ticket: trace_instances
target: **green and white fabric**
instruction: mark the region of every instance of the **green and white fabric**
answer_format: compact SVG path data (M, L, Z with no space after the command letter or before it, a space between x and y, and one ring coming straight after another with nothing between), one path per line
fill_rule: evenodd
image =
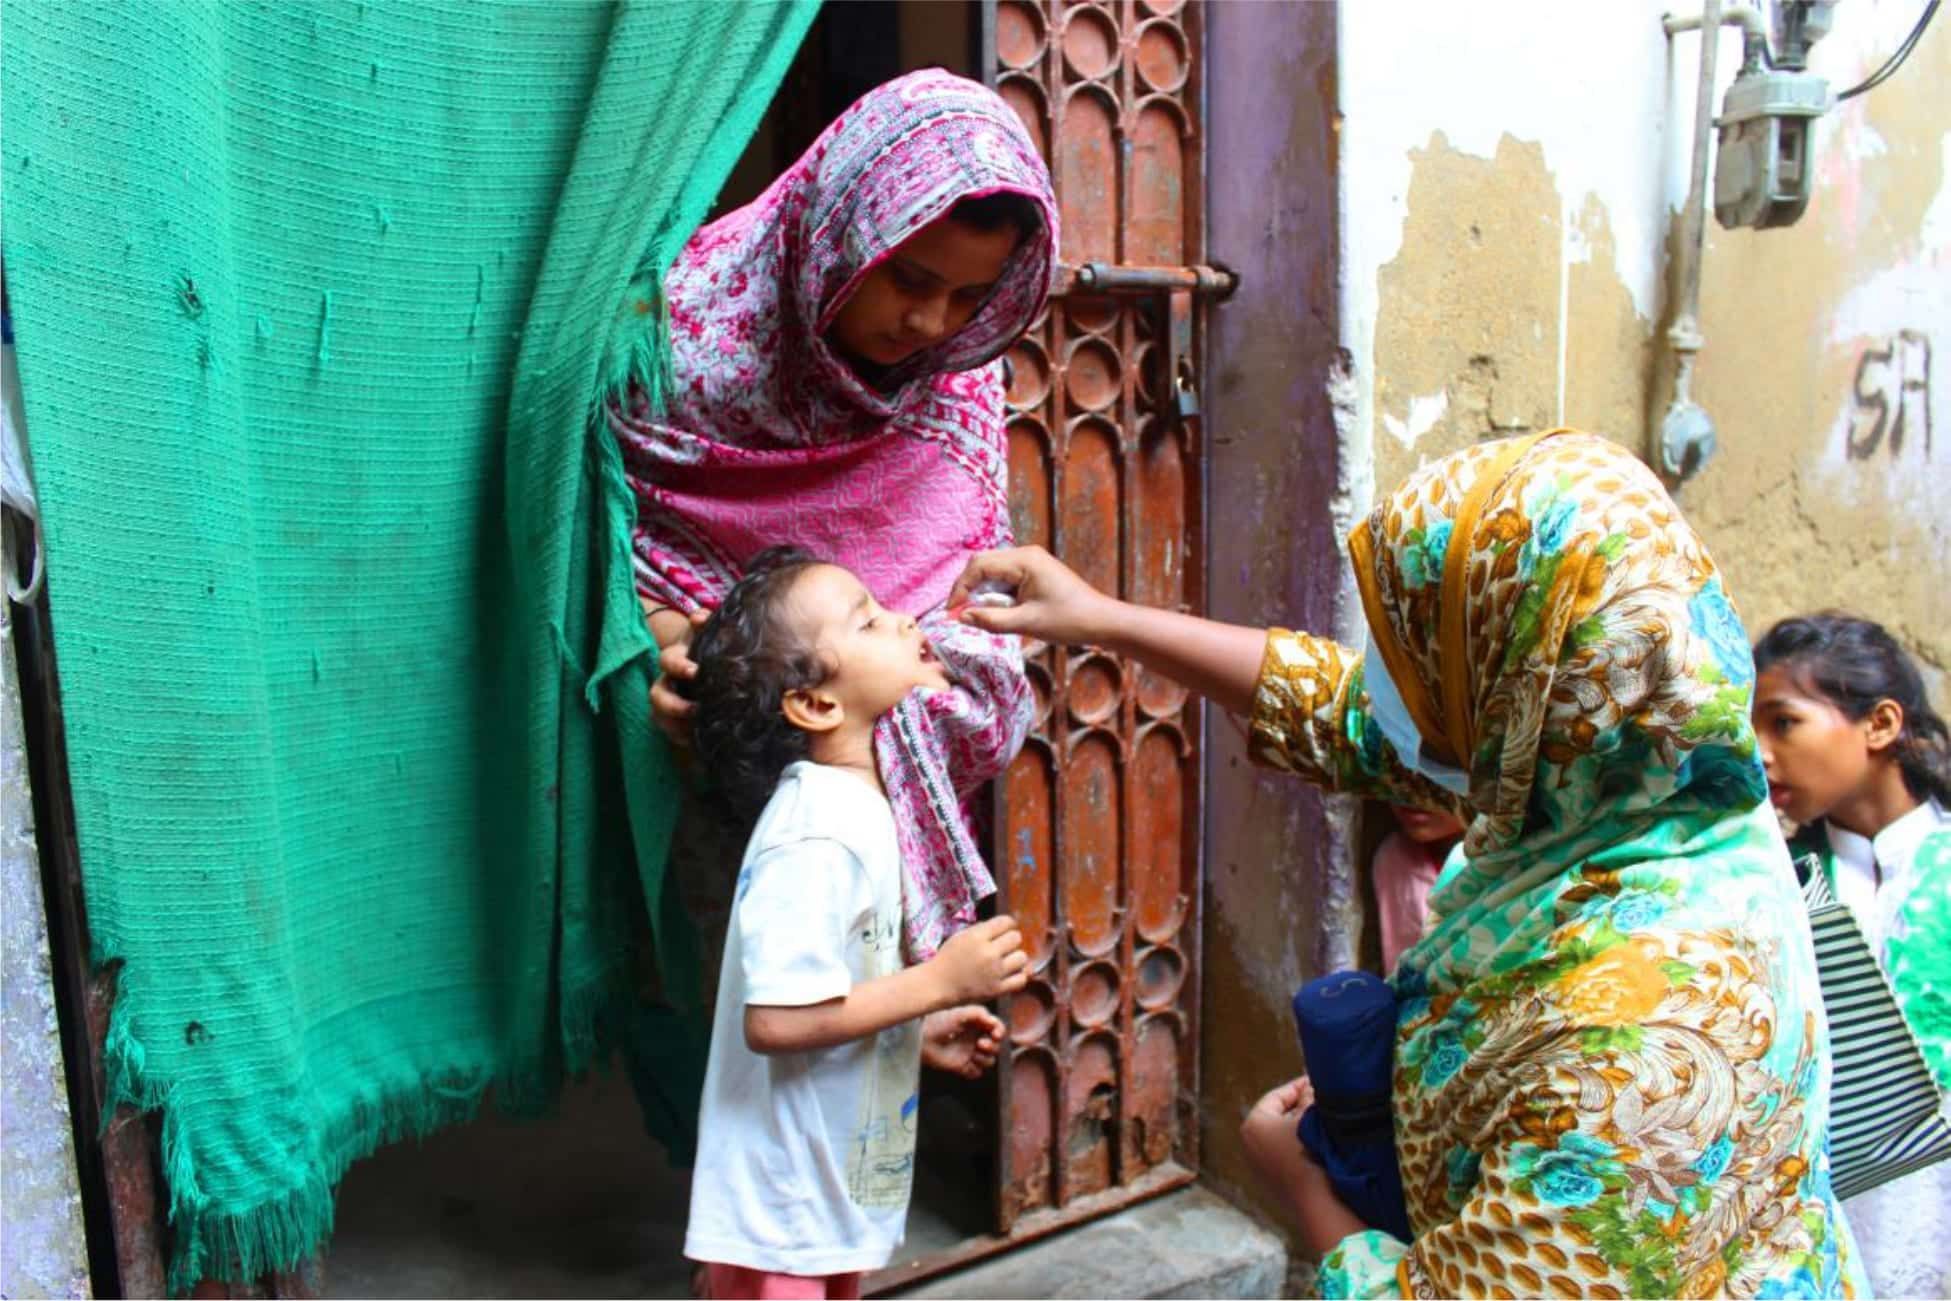
M1825 822L1804 829L1794 844L1807 866L1805 896L1833 892L1844 902L1811 911L1835 1045L1835 1126L1832 1136L1838 1188L1878 1296L1935 1296L1951 1290L1951 819L1936 801L1928 799L1869 838ZM1846 944L1841 936L1859 930L1862 938Z

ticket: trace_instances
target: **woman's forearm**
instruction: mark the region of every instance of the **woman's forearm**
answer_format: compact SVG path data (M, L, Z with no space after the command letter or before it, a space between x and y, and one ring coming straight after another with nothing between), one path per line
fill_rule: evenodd
M1226 624L1175 612L1111 601L1104 614L1098 643L1182 684L1233 713L1250 714L1267 640L1266 630Z

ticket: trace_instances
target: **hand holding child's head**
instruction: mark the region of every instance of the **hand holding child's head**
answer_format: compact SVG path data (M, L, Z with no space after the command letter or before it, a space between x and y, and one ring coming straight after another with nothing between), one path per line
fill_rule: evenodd
M942 985L945 1002L953 1004L981 1002L1022 989L1028 980L1028 958L1023 949L1020 929L1012 916L1000 915L966 928L949 939L929 962Z

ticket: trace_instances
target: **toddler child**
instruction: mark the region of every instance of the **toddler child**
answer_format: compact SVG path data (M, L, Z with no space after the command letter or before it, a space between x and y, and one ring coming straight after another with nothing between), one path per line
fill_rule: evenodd
M860 1274L886 1265L903 1236L913 1168L918 1069L923 1062L973 1077L993 1063L1004 1026L978 1003L1023 987L1027 962L1015 921L1002 915L959 931L924 963L903 967L902 875L895 822L874 755L874 724L911 693L949 690L948 674L914 619L883 610L855 574L790 547L757 557L695 637L697 675L684 685L694 704L691 740L703 768L735 811L756 818L739 873L723 959L704 1092L685 1252L703 1264L711 1297L858 1297Z
M1393 804L1390 808L1397 825L1378 845L1371 866L1381 930L1383 973L1392 972L1401 953L1421 938L1427 915L1427 898L1451 850L1466 830L1461 820L1451 813Z

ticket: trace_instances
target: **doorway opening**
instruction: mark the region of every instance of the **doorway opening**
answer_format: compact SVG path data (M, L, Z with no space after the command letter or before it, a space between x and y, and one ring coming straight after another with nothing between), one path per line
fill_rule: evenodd
M336 1231L324 1259L324 1295L331 1297L691 1297L691 1267L682 1254L690 1178L648 1133L626 1074L620 1067L567 1085L550 1116L521 1121L495 1114L491 1103L472 1123L379 1152L351 1168L339 1191ZM857 0L821 10L770 108L707 218L715 218L757 197L855 98L903 72L934 66L980 77L979 0ZM924 1071L915 1178L906 1241L894 1268L996 1230L997 1074L970 1082Z

